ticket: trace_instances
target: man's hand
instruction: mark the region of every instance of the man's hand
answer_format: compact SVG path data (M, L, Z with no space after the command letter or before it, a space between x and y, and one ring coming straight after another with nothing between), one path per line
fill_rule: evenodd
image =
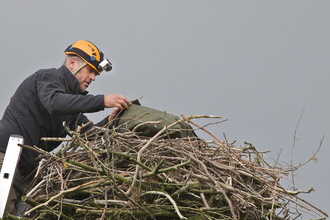
M112 94L110 95L104 96L104 104L105 108L117 107L118 108L121 110L123 108L128 108L128 104L129 105L133 104L125 97L121 95L117 94Z
M120 110L117 106L116 109L115 107L110 115L109 114L108 121L111 122L112 122L118 113L119 113Z

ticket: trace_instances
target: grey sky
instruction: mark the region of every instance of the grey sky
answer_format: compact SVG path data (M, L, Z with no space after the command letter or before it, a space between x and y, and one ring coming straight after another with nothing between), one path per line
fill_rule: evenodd
M304 110L297 132L298 141L295 146L293 160L294 166L307 161L317 149L324 134L325 138L317 158L318 162L312 162L298 170L299 178L295 180L299 188L306 190L313 186L317 191L302 197L329 214L328 200L330 196L328 171L330 150L329 97L330 9L330 1L196 1L192 0L176 1L92 1L81 0L63 1L40 1L2 1L0 9L1 47L0 62L2 66L0 88L1 93L0 104L2 114L16 88L22 80L40 68L60 67L64 59L64 51L68 45L82 39L89 40L96 44L113 64L113 71L98 77L89 88L90 93L95 94L119 93L132 100L143 96L141 103L146 106L166 111L177 115L206 114L220 115L229 121L207 127L222 140L224 132L229 142L237 140L236 144L244 145L244 141L253 143L259 151L272 151L268 155L275 159L281 151L280 160L290 163L295 128ZM88 115L93 121L97 121L110 114L111 110ZM208 120L196 120L197 124L203 125ZM199 131L200 136L206 139L212 138Z

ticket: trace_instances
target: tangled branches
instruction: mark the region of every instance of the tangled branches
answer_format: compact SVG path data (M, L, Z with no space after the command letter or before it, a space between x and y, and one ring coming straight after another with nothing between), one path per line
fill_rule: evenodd
M168 132L172 132L170 124L152 137L140 137L135 132L129 131L120 134L114 129L96 127L82 135L78 131L69 131L72 135L71 140L54 155L34 147L46 161L40 169L33 182L28 193L23 197L23 201L30 205L29 209L24 213L25 219L156 219L293 219L300 215L301 211L308 212L319 218L326 214L299 197L300 193L310 193L313 189L306 191L288 191L281 186L280 180L289 174L287 169L270 165L263 158L263 154L257 151L253 145L246 143L245 147L237 147L232 144L224 144L219 139L207 142L196 137L189 137L173 139L166 139ZM183 120L190 121L195 116L183 117ZM47 141L58 141L57 137ZM17 217L8 215L12 220Z

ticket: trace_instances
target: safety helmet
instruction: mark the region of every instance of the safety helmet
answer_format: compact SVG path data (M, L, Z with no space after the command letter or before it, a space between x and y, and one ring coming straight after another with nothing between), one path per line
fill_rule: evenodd
M71 45L65 50L65 54L70 55L76 55L78 56L82 59L90 66L97 71L98 75L102 70L109 71L112 69L112 65L108 59L104 58L104 56L102 52L92 43L88 41L84 40L81 40Z

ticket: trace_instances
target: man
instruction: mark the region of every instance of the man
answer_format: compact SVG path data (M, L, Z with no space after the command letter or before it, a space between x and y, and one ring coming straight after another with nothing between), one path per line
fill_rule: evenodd
M51 151L61 143L55 142L46 142L41 140L41 137L65 137L67 134L63 126L63 120L73 130L80 125L85 124L89 121L83 113L88 113L97 112L109 108L115 107L112 114L95 125L100 126L106 125L115 115L120 109L128 107L131 103L126 97L117 94L105 95L90 95L85 91L88 87L103 70L110 71L112 68L111 63L103 57L103 53L92 43L87 41L82 40L70 45L65 51L67 56L63 65L58 69L43 69L38 71L23 81L11 99L0 122L0 167L1 169L3 159L10 135L15 134L23 136L24 140L24 144L32 146L35 145L47 151ZM38 161L34 160L39 154L29 149L23 149L19 165L19 170L23 176L29 173L38 166ZM11 205L7 203L7 211L15 214L15 206L12 200ZM83 132L88 130L94 126L89 125ZM12 199L17 199L12 194ZM19 193L15 192L17 197Z

